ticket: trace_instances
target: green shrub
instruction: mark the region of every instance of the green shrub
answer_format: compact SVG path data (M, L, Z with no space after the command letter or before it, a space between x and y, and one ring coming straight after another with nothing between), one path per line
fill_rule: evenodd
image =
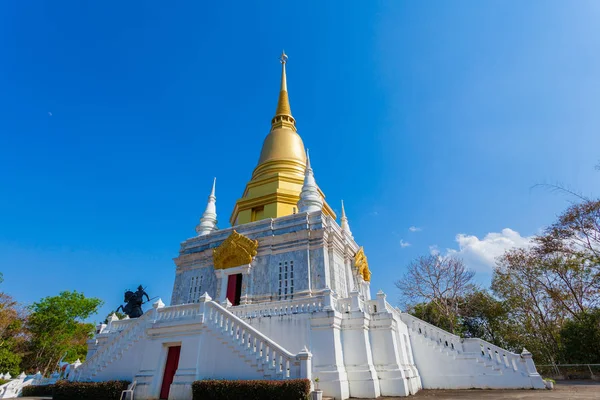
M10 381L6 380L0 379L0 386L5 384L9 382Z
M45 397L53 395L53 389L54 385L30 385L23 388L22 393L22 397Z
M281 381L257 380L206 380L194 382L192 386L193 400L237 400L241 399L248 400L306 400L310 394L310 382L307 378Z
M130 382L126 381L85 382L66 382L60 381L54 385L53 395L53 400L119 400L123 390L126 390Z

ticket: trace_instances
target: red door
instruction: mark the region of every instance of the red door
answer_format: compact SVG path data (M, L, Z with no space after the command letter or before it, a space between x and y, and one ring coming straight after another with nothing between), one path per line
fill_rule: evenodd
M226 298L235 306L240 304L241 293L242 279L242 274L236 274L234 275L229 275L228 280Z
M160 399L168 399L170 388L177 370L180 354L181 346L173 346L168 348L168 353L163 378L160 395Z

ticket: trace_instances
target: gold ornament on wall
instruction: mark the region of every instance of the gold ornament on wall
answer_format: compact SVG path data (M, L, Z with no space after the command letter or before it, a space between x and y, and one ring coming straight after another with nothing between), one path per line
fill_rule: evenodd
M213 261L215 269L225 269L250 264L253 257L257 255L258 241L250 239L234 230L231 235L216 248L213 250Z
M358 270L359 274L362 276L365 281L370 281L371 275L371 271L369 270L368 261L366 256L364 252L364 248L362 246L354 257L354 262L355 266Z

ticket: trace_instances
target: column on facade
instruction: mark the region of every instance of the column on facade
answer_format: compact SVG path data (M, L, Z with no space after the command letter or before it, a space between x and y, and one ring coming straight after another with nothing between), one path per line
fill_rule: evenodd
M349 397L349 392L348 381L344 363L344 357L341 342L341 330L342 314L332 309L330 310L313 314L310 321L311 325L310 339L311 347L310 351L313 355L312 362L313 379L319 378L319 388L333 397L340 399L345 399Z
M380 396L380 389L378 377L373 362L373 358L369 334L369 328L370 318L369 314L360 309L359 293L354 290L351 295L353 305L350 313L346 314L342 322L343 335L342 339L342 343L344 358L349 385L349 393L351 397L366 398L375 398Z

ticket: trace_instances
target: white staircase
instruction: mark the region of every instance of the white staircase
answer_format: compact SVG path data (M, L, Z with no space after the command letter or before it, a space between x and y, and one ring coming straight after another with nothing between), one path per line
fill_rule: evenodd
M406 313L402 313L401 318L408 326L415 362L420 372L423 388L430 389L499 388L545 388L543 381L537 372L530 353L525 351L520 355L508 351L483 340L474 338L464 339L443 330Z
M201 297L200 303L163 307L147 312L141 317L123 324L115 324L113 331L107 334L106 342L100 345L97 351L76 370L74 381L93 381L110 377L110 366L122 359L131 348L146 337L148 329L155 328L174 327L180 325L202 323L208 328L206 332L214 337L251 367L258 375L270 380L301 378L301 361L311 355L307 352L302 352L297 355L291 353L232 313L224 307L213 301L206 295Z
M301 378L300 363L304 354L294 355L226 309L215 302L206 302L205 318L204 322L211 332L221 340L225 345L242 358L254 369L262 374L265 379L275 380Z
M92 381L99 373L103 371L114 362L120 359L131 347L145 336L146 323L150 318L150 312L147 312L137 319L131 320L125 328L114 334L110 337L108 341L80 366L76 369L73 380L82 381Z

